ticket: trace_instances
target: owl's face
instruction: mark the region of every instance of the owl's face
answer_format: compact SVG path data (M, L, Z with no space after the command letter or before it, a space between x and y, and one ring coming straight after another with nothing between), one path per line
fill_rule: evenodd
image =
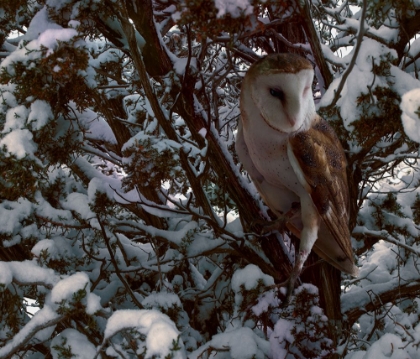
M312 92L312 84L314 73L312 69L304 69L296 73L279 72L270 74L261 74L253 77L249 83L251 92L251 96L255 104L264 120L269 126L275 130L287 133L291 133L307 129L315 115L315 107Z

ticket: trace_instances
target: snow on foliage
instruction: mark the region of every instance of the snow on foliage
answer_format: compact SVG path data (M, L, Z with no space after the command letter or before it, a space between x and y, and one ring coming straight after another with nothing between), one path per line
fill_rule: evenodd
M215 5L218 10L217 17L221 17L227 14L235 18L239 17L243 12L245 15L249 15L253 12L253 7L248 0L214 0Z
M367 1L353 7L349 2L216 0L132 1L23 0L0 3L0 358L248 358L295 359L324 358L334 353L346 359L419 358L420 328L420 232L419 146L420 138L420 82L419 1ZM296 52L313 61L316 77L314 84L318 111L335 129L345 148L348 164L353 246L361 276L333 281L316 258L304 271L301 283L288 303L284 303L285 288L280 285L287 279L296 244L295 239L277 232L263 233L261 223L275 219L257 194L234 151L242 79L251 62L268 52ZM36 303L38 311L31 315L26 298Z
M403 112L402 116L402 120L404 127L405 132L410 139L417 142L420 142L420 88L417 88L405 93L402 99L401 105L401 109Z
M170 355L171 358L178 359L186 358L182 342L179 338L179 332L172 321L165 315L158 311L152 310L120 310L113 313L113 315L108 319L104 334L104 340L108 339L125 328L136 328L140 334L144 335L143 344L139 349L139 353L144 353L146 358L150 358L157 357L164 358Z
M95 357L96 353L96 349L94 345L90 343L87 337L83 334L73 329L69 328L64 330L51 341L51 352L53 359L57 359L62 358L69 352L78 358L83 359L90 359Z

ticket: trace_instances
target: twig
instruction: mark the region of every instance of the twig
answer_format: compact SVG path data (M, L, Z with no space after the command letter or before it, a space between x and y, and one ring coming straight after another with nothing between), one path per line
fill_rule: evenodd
M139 302L129 285L125 279L122 275L119 269L117 261L114 256L113 251L110 245L108 236L107 236L105 228L100 219L98 215L97 217L98 223L99 223L106 246L110 255L110 257L111 261L114 266L116 275L124 286L131 297L133 301L134 304L140 309L144 309L143 305Z
M363 5L360 23L359 34L358 32L357 42L352 59L348 67L344 73L337 89L333 100L329 107L335 106L338 100L343 89L345 83L354 66L361 46L362 40L366 30L365 27L365 21L367 6L367 0L363 0Z

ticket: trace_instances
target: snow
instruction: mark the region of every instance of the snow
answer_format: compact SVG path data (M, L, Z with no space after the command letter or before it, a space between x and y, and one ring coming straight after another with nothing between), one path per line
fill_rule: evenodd
M16 201L3 201L0 205L0 233L9 234L15 234L20 227L20 222L30 216L33 210L32 203L24 198L20 198Z
M9 109L6 114L6 121L3 128L2 133L7 133L12 130L21 129L25 126L26 120L28 116L28 110L25 106L21 105Z
M403 95L400 107L402 111L402 115L401 119L403 124L406 135L412 140L416 142L420 143L420 88L418 88L408 92Z
M207 283L206 279L204 277L192 263L193 262L189 261L189 264L191 276L195 286L198 290L204 290L205 286L206 288Z
M58 45L58 41L63 42L71 41L70 40L77 35L77 31L73 29L69 28L67 29L48 29L43 32L36 41L40 45L42 45L48 48L47 55L48 57Z
M26 261L18 262L13 261L11 262L5 262L13 276L14 279L20 283L26 283L31 284L35 283L44 285L48 287L51 287L59 281L59 278L52 269L48 268L39 267L37 263L33 261L25 260Z
M177 294L172 293L163 292L159 293L153 293L147 297L142 301L142 305L147 309L153 309L160 310L165 312L170 308L182 308L182 304Z
M110 186L109 184L100 179L95 177L96 178L91 179L88 186L88 199L89 203L94 204L96 197L97 193L101 193L106 194L109 200L113 201L115 192Z
M43 7L32 20L22 41L31 41L13 52L2 61L1 67L13 76L15 73L13 67L14 63L19 62L27 66L33 66L33 60L34 60L42 56L42 54L39 50L42 46L46 48L46 56L51 55L58 46L58 41L63 42L67 42L73 39L77 35L77 31L72 28L65 29L58 25L49 21L46 7Z
M257 287L258 281L262 280L265 286L269 286L274 285L274 279L270 276L263 273L260 268L252 264L248 264L245 268L236 270L232 278L232 283L231 281L232 290L237 293L241 291L241 285L248 291Z
M72 328L68 328L64 330L51 341L51 352L53 359L58 359L62 358L62 356L56 347L60 347L64 345L65 349L66 348L70 347L72 353L76 358L81 359L91 359L95 358L96 353L96 349L94 345L88 341L88 338L83 334Z
M192 353L189 354L188 359L198 359L202 357L202 353L206 352L209 353L213 350L219 350L224 351L229 350L229 354L228 358L235 359L263 359L267 357L271 357L269 342L257 336L250 328L243 327L234 330L215 335L212 339L203 346Z
M6 146L8 151L13 154L19 159L22 159L27 156L35 160L35 153L37 149L37 145L33 140L33 134L29 130L25 129L17 129L7 134L4 138L0 140L0 146ZM10 153L5 155L9 158Z
M1 99L2 105L5 105L10 108L13 108L18 106L16 98L13 94L12 92L15 90L15 86L10 84L8 85L2 85L0 86L1 92Z
M178 75L184 75L188 61L188 57L176 58L178 57L173 57L174 62L173 66L175 71ZM197 67L197 59L193 56L190 60L189 69L193 68L196 69Z
M371 347L365 352L364 351L360 351L348 354L344 359L411 359L406 350L402 349L407 345L402 342L401 338L393 334L388 333L383 335L380 339L373 343Z
M277 291L273 289L266 292L258 298L258 300L257 304L253 305L252 308L253 313L257 316L259 316L268 311L270 307L274 307L276 308L280 306L281 302L279 298L278 299Z
M174 324L169 317L156 310L130 310L118 310L114 312L107 322L104 334L104 343L117 333L125 329L135 329L145 336L145 348L147 348L145 359L152 358L154 355L162 357L169 356L173 343L179 340L180 350L173 352L172 358L177 359L184 359L186 356L181 339L179 339L179 332Z
M72 28L77 29L77 27L81 25L80 21L75 20L71 20L68 22L68 26Z
M24 40L29 41L36 39L40 34L47 30L60 30L63 28L57 24L50 21L48 15L48 10L45 5L32 19L26 33L23 37Z
M203 127L204 128L201 128L198 132L201 137L206 138L207 133L207 129Z
M283 319L279 319L274 326L274 330L271 335L269 339L270 344L271 352L273 356L273 359L285 359L288 353L289 352L287 348L290 344L294 342L294 337L291 333L294 327L294 323L290 321Z
M35 200L37 201L37 205L35 208L35 212L38 216L49 219L52 221L54 221L71 224L75 224L77 222L73 218L71 213L69 210L65 210L52 207L50 203L45 200L42 196L40 192L35 193Z
M31 124L33 130L39 130L47 124L51 120L54 118L51 107L46 101L40 100L35 100L31 105L30 112L28 118L28 124Z
M234 19L242 15L242 14L246 16L251 15L253 11L253 7L248 0L214 0L215 6L218 10L217 17L222 17L226 15L231 15Z
M14 349L28 338L28 339L34 336L34 334L42 330L48 329L50 327L54 327L57 322L60 318L60 316L48 306L46 306L35 314L31 320L16 334L13 337L6 345L0 348L0 358L7 358L11 357L11 353ZM44 336L37 339L44 341L46 332L44 330ZM51 328L47 331L50 332Z
M96 214L90 209L88 196L82 193L78 193L70 193L67 197L65 201L62 201L62 205L64 209L76 211L82 218L87 220L96 219Z
M56 284L52 290L50 294L49 301L52 303L58 304L64 301L71 300L74 293L80 290L85 290L89 283L89 279L86 273L82 272L78 272L73 275L63 279Z
M13 274L9 266L6 262L0 262L0 287L1 285L6 286L8 285L12 282L13 278ZM1 286L0 288L1 290Z
M48 252L48 258L51 259L57 260L68 257L72 252L72 248L68 242L70 241L62 236L57 236L51 239L44 239L35 244L31 251L32 254L36 257L40 257L43 252Z
M88 315L92 315L99 311L103 309L101 303L101 297L98 295L94 293L89 293L86 303L86 310L85 310Z

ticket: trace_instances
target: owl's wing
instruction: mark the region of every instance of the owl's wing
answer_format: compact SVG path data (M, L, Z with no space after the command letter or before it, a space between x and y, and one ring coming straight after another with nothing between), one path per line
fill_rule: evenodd
M238 129L236 137L235 148L240 161L244 167L247 171L254 183L260 183L265 179L259 172L256 168L251 158L244 138L242 120L238 121Z
M344 271L354 275L356 270L353 264L353 256L348 225L349 216L348 212L349 204L349 196L346 171L346 159L339 140L331 127L318 115L310 129L299 133L289 139L289 149L298 164L294 169L298 177L310 195L323 221L339 246L346 258L331 258L331 255L326 255L336 262L350 262L351 266ZM319 248L324 252L331 252L331 248ZM319 240L318 246L322 245L322 240Z

